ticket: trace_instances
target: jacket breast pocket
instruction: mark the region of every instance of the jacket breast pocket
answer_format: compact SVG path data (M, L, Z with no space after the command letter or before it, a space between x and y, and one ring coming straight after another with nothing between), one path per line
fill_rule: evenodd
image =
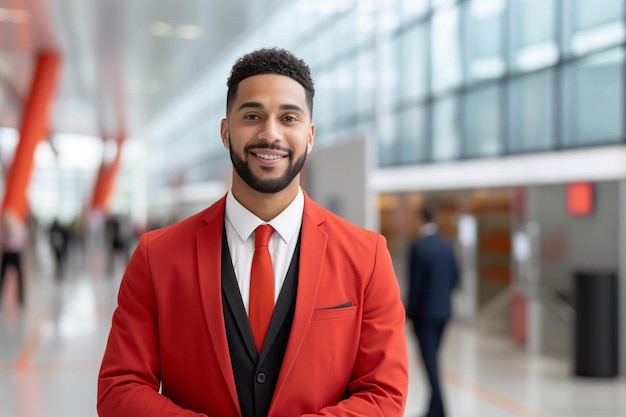
M346 318L355 317L357 312L357 305L352 305L350 306L334 308L315 309L313 316L313 321L324 320L328 320Z

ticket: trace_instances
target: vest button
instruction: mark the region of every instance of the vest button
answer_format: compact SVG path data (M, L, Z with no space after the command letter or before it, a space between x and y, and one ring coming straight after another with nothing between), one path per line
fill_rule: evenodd
M257 383L262 384L263 384L266 382L267 378L265 373L261 372L257 374L256 379Z

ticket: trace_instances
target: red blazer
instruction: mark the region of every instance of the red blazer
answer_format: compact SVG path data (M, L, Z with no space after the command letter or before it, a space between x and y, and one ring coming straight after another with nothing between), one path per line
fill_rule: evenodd
M221 247L225 197L209 208L175 225L144 234L126 269L119 291L118 302L98 380L98 412L101 417L186 416L241 417L223 317L221 281ZM316 204L305 195L297 298L291 332L269 412L267 417L327 416L402 417L408 388L408 362L404 328L405 312L400 300L399 288L385 240L381 235L354 226ZM329 309L350 302L353 307Z

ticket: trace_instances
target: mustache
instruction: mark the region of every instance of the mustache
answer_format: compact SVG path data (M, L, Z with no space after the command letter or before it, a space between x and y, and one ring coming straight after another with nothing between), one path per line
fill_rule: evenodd
M292 150L284 147L277 144L269 143L258 143L256 144L251 144L244 147L244 151L247 152L253 149L268 149L275 150L287 153L292 156Z

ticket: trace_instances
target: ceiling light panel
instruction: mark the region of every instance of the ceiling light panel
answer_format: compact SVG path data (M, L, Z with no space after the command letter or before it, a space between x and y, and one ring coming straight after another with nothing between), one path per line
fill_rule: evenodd
M203 33L201 27L196 25L180 25L178 28L177 34L179 38L187 40L197 40L201 38Z
M172 36L173 32L173 28L172 25L168 24L169 23L159 21L155 21L152 25L152 34L159 37L168 37Z

